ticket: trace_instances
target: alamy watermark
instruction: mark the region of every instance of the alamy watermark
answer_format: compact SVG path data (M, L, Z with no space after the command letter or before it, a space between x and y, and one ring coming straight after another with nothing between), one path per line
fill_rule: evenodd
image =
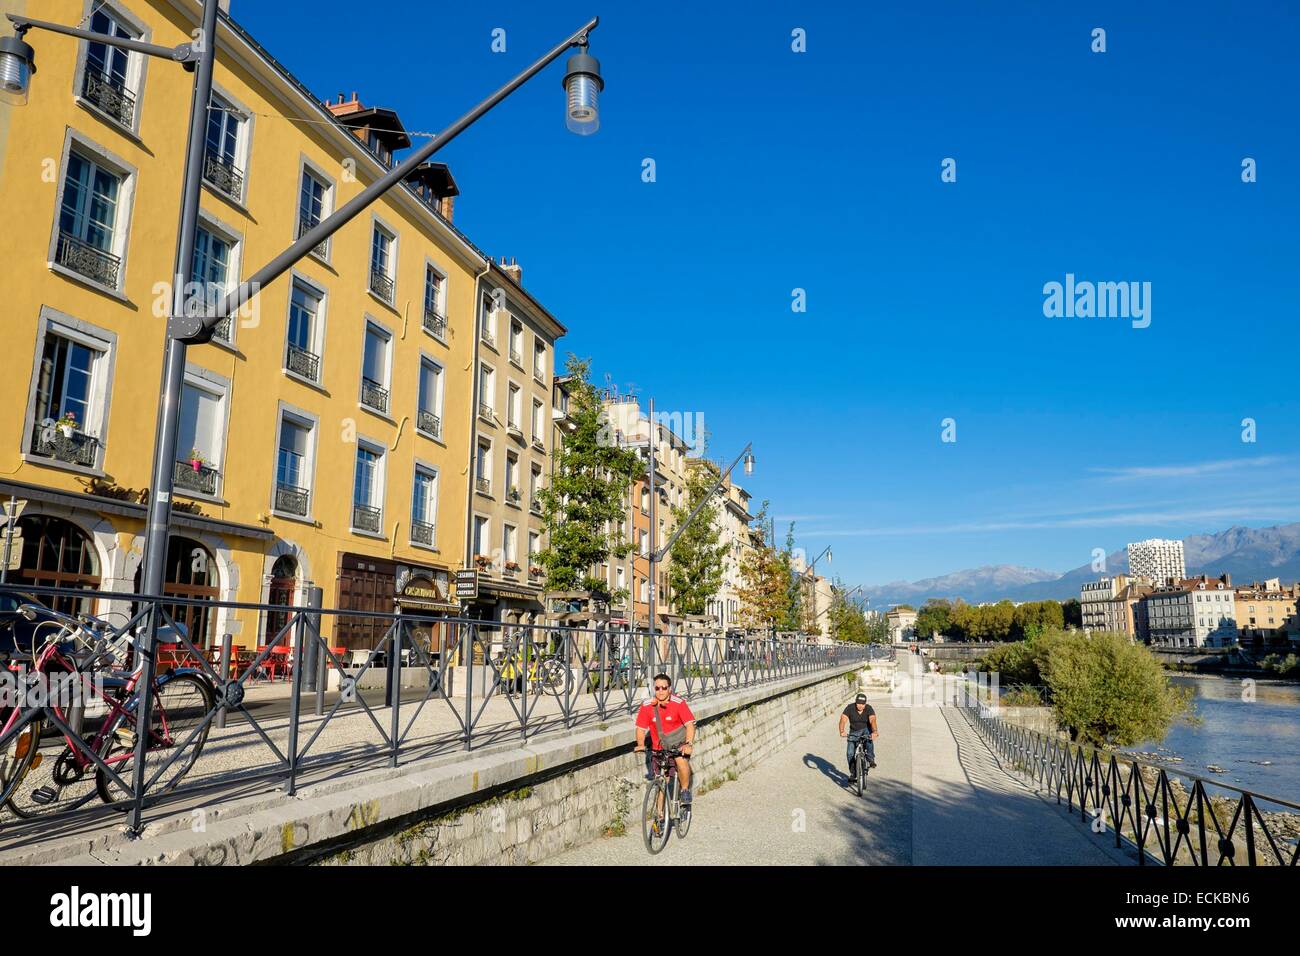
M1151 323L1152 288L1150 281L1076 281L1074 273L1066 273L1064 284L1055 280L1045 283L1042 289L1044 297L1043 314L1049 318L1117 318L1130 319L1133 328L1147 328Z

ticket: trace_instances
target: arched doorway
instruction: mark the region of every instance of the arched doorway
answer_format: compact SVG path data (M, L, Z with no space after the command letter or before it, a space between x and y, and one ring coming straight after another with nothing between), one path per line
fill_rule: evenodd
M297 587L298 565L296 558L286 554L277 558L273 565L269 578L267 603L287 608L293 605ZM288 622L291 611L277 609L265 612L261 638L259 644L264 645L275 639Z
M78 526L64 519L47 515L30 515L17 519L22 535L22 550L21 567L7 577L8 583L98 591L101 583L99 562L91 537ZM42 597L43 601L64 613L93 613L95 598L89 596L85 598L65 597Z
M163 590L163 595L213 601L219 596L219 581L215 557L208 548L196 540L184 537L174 536L169 539ZM186 626L192 642L201 649L215 640L212 630L215 623L216 609L204 603L190 604L164 604L163 609L173 620ZM136 591L140 590L142 569L137 569L135 580ZM133 607L132 614L138 613L138 607Z

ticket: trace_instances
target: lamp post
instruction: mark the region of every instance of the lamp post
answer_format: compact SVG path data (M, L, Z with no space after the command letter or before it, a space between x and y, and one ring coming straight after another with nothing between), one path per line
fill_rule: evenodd
M588 54L588 34L598 26L599 17L589 21L310 230L211 308L202 294L185 299L186 281L193 259L200 200L206 126L215 61L218 0L203 0L201 29L193 41L172 48L9 14L18 36L0 39L0 96L10 103L25 104L35 64L34 50L23 40L28 29L36 28L172 60L195 72L189 118L180 225L176 251L149 499L140 594L157 598L162 591L169 530L176 442L187 346L209 341L217 325L401 181L456 136L569 49L577 46L580 51L569 59L564 80L567 128L582 135L593 133L599 126L598 96L603 87L598 60ZM144 635L137 642L143 688L136 726L149 727L155 663L152 651L157 615L152 613ZM147 734L136 734L134 804L129 826L137 832L141 826Z
M833 559L831 547L829 544L811 563L809 567L809 574L811 575L812 587L812 626L817 628L817 600L815 566L824 555L830 563Z

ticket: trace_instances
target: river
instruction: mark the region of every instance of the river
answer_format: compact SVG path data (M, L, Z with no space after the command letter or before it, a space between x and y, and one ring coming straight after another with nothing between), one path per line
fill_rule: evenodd
M1300 684L1258 681L1254 684L1254 699L1243 699L1243 680L1235 678L1171 675L1171 684L1192 689L1195 710L1201 721L1197 725L1178 720L1159 744L1159 753L1181 757L1183 761L1167 765L1173 771L1181 769L1209 779L1300 804ZM1149 743L1128 750L1150 752L1156 749ZM1214 773L1207 768L1212 764L1228 772Z

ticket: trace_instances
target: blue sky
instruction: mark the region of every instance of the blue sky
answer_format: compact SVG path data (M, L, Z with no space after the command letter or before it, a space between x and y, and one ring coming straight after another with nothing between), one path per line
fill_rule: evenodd
M1039 3L729 3L699 4L501 3L458 7L396 2L369 7L367 25L355 4L323 0L289 17L285 6L234 0L234 15L322 99L342 90L398 111L409 130L438 130L592 15L603 17L591 43L607 79L600 133L576 138L562 127L561 66L553 66L441 152L461 186L456 222L488 253L517 257L527 286L572 330L560 348L593 358L596 372L672 411L703 412L715 456L729 458L752 439L759 467L747 484L810 552L834 544L833 572L854 583L910 579L997 562L1066 571L1130 540L1300 520L1300 419L1295 385L1300 134L1295 118L1300 11L1294 4L1092 3L1061 10ZM1151 326L1138 330L1126 319L1044 317L1043 286L1070 273L1080 280L1151 283ZM1243 158L1256 160L1258 182L1241 182ZM941 182L943 159L956 159L957 182ZM806 289L807 312L791 312L793 289ZM1106 29L1106 53L1090 51L1095 27ZM791 51L793 29L806 30L807 53ZM506 53L491 52L493 29L506 30ZM956 420L956 442L940 441L943 419ZM1242 442L1242 419L1255 419L1256 441ZM643 159L655 160L656 182L642 182Z

